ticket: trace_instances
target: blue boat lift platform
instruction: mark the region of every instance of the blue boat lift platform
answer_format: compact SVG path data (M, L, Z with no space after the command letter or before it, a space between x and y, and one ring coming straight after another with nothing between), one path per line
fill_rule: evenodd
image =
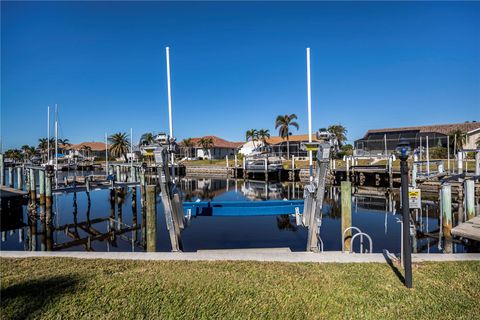
M287 214L287 215L303 213L304 201L302 200L271 200L267 201L219 201L187 202L183 203L184 212L185 216L193 217L200 216L273 216Z

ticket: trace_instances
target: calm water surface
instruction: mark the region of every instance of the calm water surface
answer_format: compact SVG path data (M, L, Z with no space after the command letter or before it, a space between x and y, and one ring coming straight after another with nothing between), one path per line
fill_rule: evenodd
M19 209L18 214L14 214L6 224L2 219L1 250L45 250L50 242L57 250L130 251L145 251L143 241L145 232L143 228L126 232L113 238L101 237L111 228L125 229L137 225L143 226L139 187L137 188L136 207L132 209L132 189L124 189L122 193L121 214L116 213L114 221L109 221L111 211L109 190L101 190L92 192L89 206L85 192L59 195L54 197L54 211L52 232L38 219L28 219L26 205ZM307 237L307 229L296 225L294 216L277 216L239 217L197 217L190 220L187 227L182 233L184 251L194 251L206 249L256 248L288 247L293 251L305 251ZM205 178L181 178L179 184L182 188L184 201L207 200L230 201L246 200L251 201L263 201L271 199L302 199L303 187L302 183L273 183ZM373 241L373 252L381 252L385 249L396 253L400 252L400 213L398 200L391 197L379 196L353 195L352 224L371 236ZM324 206L321 233L325 251L341 251L340 213L341 215L339 189L332 187L328 187ZM418 214L419 229L424 232L434 232L438 230L438 205L435 199L423 202L422 212ZM157 251L170 251L170 244L160 197L157 197ZM416 240L417 252L440 252L437 239L425 237ZM476 249L467 248L459 244L454 244L454 252L468 252ZM88 243L84 240L89 236L99 238ZM358 252L359 246L355 240L354 250Z

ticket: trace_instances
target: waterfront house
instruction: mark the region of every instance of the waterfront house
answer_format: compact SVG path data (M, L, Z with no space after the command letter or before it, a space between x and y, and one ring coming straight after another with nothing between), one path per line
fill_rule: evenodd
M386 148L388 153L393 152L397 146L401 138L407 139L412 148L418 148L421 141L424 148L428 137L429 148L436 147L447 147L447 137L453 132L459 130L467 136L463 148L466 149L475 149L477 140L480 139L480 122L464 122L466 123L447 124L409 127L391 128L368 130L364 137L355 141L355 148L358 153L364 153L377 154L384 153Z
M187 147L180 141L179 146L180 157L184 158L184 157L204 159L223 159L227 156L234 156L237 152L238 148L243 145L243 142L231 142L223 139L216 136L205 136L203 137L191 138L191 141L194 147ZM210 148L204 149L200 143L200 140L203 138L212 139L212 145Z
M262 141L257 140L254 142L250 141L245 143L239 148L239 152L247 156L252 153L256 149L266 149L270 150L270 154L274 156L285 157L287 156L287 139L280 136L273 136L266 139L264 144ZM290 156L294 155L296 157L307 157L308 155L307 151L302 149L302 144L309 142L308 134L303 134L301 135L290 135L288 140L289 142L289 146ZM315 133L312 136L312 141L317 141Z
M104 142L83 142L78 144L73 144L65 148L66 150L67 157L71 158L75 157L93 160L96 158L105 158L105 148L106 146Z

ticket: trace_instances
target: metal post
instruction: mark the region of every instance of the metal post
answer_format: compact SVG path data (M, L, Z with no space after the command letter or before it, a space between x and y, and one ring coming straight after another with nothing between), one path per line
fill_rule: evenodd
M171 89L170 68L170 51L169 47L166 47L166 56L167 78L167 89L168 101L169 123L169 132L170 138L173 138L173 129L172 110L172 106ZM172 170L171 174L173 180L175 176L174 157L174 153L171 153L171 158Z
M351 242L352 232L350 228L347 232L344 231L352 226L351 193L351 182L347 181L342 181L341 184L341 229L342 239L344 246L344 251L349 253L351 246Z
M148 185L146 188L147 192L146 196L147 216L147 222L146 220L147 228L147 252L156 252L157 248L156 247L156 226L157 222L156 213L156 189L155 185Z
M440 193L440 208L442 219L442 231L444 238L444 253L452 253L452 237L451 233L452 225L452 216L451 193L451 185L447 184L443 184L441 188Z
M384 142L385 152L385 156L389 155L388 154L387 147L387 137L385 133L384 136Z
M402 200L402 204L403 222L402 226L403 246L403 261L405 272L405 283L407 288L412 288L412 277L411 256L411 252L410 223L409 197L408 194L409 183L408 180L408 165L407 161L408 157L405 153L400 156L401 163L400 164L401 174Z
M310 48L306 48L307 68L307 93L308 115L308 133L309 143L312 143L312 122L311 101L311 84L310 63ZM313 179L313 158L312 151L309 151L309 171L310 181L314 180Z

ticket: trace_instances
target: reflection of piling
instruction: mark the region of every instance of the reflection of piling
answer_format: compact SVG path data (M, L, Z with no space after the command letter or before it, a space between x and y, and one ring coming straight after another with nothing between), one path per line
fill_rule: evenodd
M137 191L136 187L132 187L131 191L132 195L131 203L132 207L132 225L134 228L135 229L132 236L133 236L133 241L136 242L137 240L137 228L136 230L137 224Z
M115 189L110 189L110 222L109 220L110 229L113 229L115 217Z
M352 226L352 218L351 195L351 183L348 181L341 181L341 205L342 217L341 224L342 240L344 243L344 250L349 253L351 246L351 242L352 232L350 228L347 232L344 231Z
M444 242L444 249L445 253L452 253L452 237L451 233L452 225L452 217L451 194L451 185L446 184L441 187L440 194L440 206L442 222L442 230L445 241Z
M123 190L120 188L116 188L115 190L115 194L117 206L117 229L120 230L122 226L121 226L123 218L122 206L123 198L122 194Z
M147 215L146 219L147 229L147 252L156 252L156 222L157 224L156 217L156 189L154 185L148 185L146 188L146 201Z

